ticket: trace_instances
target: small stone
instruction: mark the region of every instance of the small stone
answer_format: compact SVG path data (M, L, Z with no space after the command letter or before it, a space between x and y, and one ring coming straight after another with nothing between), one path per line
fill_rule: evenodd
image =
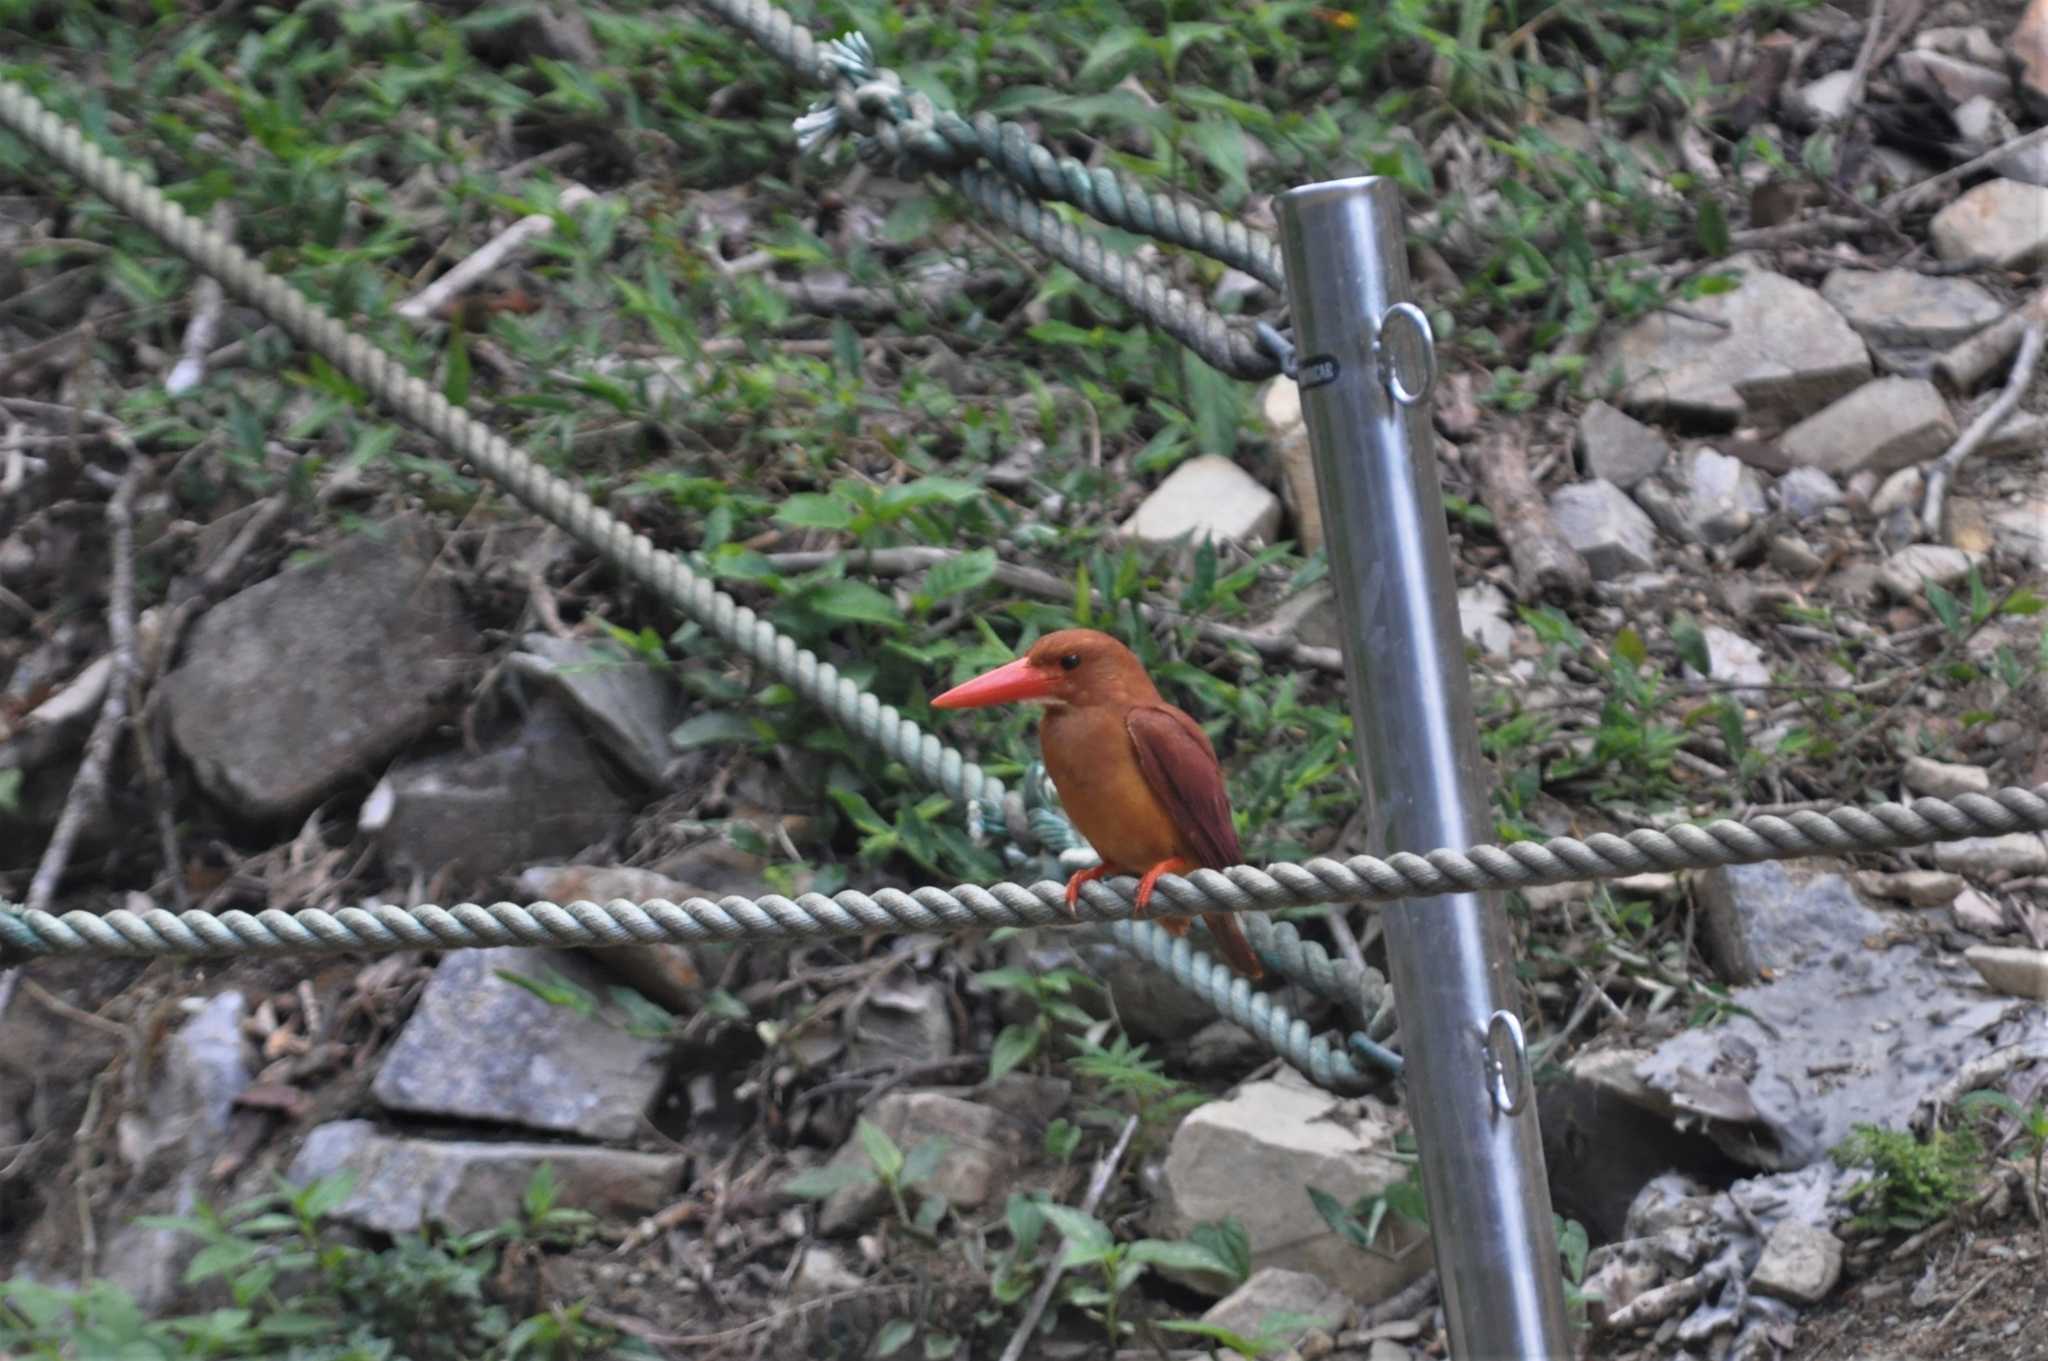
M1988 67L1997 67L2006 61L2006 55L1987 29L1980 25L1936 25L1921 30L1913 36L1913 49L1937 52Z
M1918 794L1951 799L1964 793L1987 793L1991 787L1990 773L1980 766L1935 761L1922 756L1911 756L1904 761L1901 778L1907 788Z
M1365 1361L1414 1361L1415 1355L1413 1350L1383 1336L1374 1340L1367 1351Z
M1919 467L1906 467L1898 470L1885 478L1869 501L1869 511L1874 516L1883 518L1900 509L1918 507L1924 491L1924 479Z
M1769 685L1772 674L1760 645L1719 625L1707 625L1701 631L1707 645L1710 669L1707 679L1744 687L1732 692L1742 702L1760 702L1765 692L1754 687ZM1689 665L1683 669L1690 679L1702 679Z
M1879 572L1879 583L1897 599L1915 601L1924 598L1928 581L1947 588L1963 581L1982 555L1946 545L1926 544L1911 544L1896 553L1884 563Z
M1703 447L1694 451L1690 460L1688 486L1689 515L1695 537L1708 544L1726 543L1740 536L1759 517L1766 513L1769 507L1757 471L1713 448Z
M1486 581L1458 591L1458 605L1462 632L1468 642L1486 656L1505 657L1511 650L1516 632L1510 618L1510 601L1497 587Z
M1950 904L1966 887L1963 877L1951 872L1935 870L1911 870L1895 873L1864 872L1854 878L1858 888L1872 896L1906 902L1918 907L1932 907Z
M2009 996L2048 1003L2048 951L2020 947L1974 946L1965 951L1965 958L1992 989Z
M1972 154L1995 152L1988 169L1994 174L2029 185L2048 186L2048 144L2040 143L2014 145L2019 139L2019 130L1998 101L1981 97L1967 101L1956 109L1952 116L1966 151Z
M1256 1036L1235 1023L1218 1019L1199 1029L1188 1040L1186 1062L1191 1069L1205 1073L1239 1073L1254 1065L1265 1052Z
M1996 179L1972 188L1940 211L1929 225L1937 254L1945 261L1987 260L1996 268L2025 271L2048 263L2048 188L2009 179Z
M2012 91L2012 81L2003 71L1937 52L1921 50L1901 52L1895 59L1894 65L1903 82L1936 96L1952 107L1973 98L2005 99Z
M1188 536L1195 540L1218 539L1242 543L1273 541L1281 525L1280 499L1229 458L1209 453L1181 463L1145 500L1120 529L1125 536L1144 543L1163 544Z
M2048 873L2048 843L2039 832L2016 832L1994 837L1972 838L1935 844L1932 853L1938 867L1960 873L1982 877L1991 875L2020 876Z
M1273 441L1274 455L1281 468L1283 489L1301 553L1311 555L1324 545L1319 496L1310 443L1298 387L1294 380L1283 376L1273 379L1261 397L1261 412Z
M2015 506L2003 508L1992 515L1987 526L1993 543L2023 562L2031 563L2037 567L2048 567L2048 499L2034 499Z
M2004 316L2006 308L1996 297L1972 280L1950 276L1934 276L1907 269L1868 270L1837 269L1824 280L1821 293L1869 343L1880 346L1948 349Z
M1952 920L1958 930L1981 937L1990 938L2003 934L2006 928L2005 912L2000 904L1975 887L1966 887L1956 897L1950 908Z
M1794 521L1805 521L1840 503L1844 494L1835 479L1822 469L1811 467L1795 467L1778 479L1774 489L1780 505Z
M1277 1267L1266 1267L1255 1272L1238 1288L1209 1308L1202 1316L1203 1322L1246 1337L1270 1336L1277 1331L1283 1344L1312 1327L1332 1332L1342 1327L1357 1306L1341 1291L1314 1274Z
M2018 73L2018 86L2021 102L2036 119L2048 118L2048 0L2031 0L2011 33L2009 51Z
M442 1140L385 1136L368 1120L345 1120L322 1125L312 1130L287 1176L299 1185L350 1169L356 1176L351 1194L333 1213L342 1222L390 1235L416 1233L433 1224L460 1234L501 1225L542 1165L552 1167L561 1205L615 1220L644 1216L665 1205L681 1181L687 1155L655 1154L563 1144Z
M675 752L668 735L683 719L680 690L670 673L612 643L558 638L544 632L531 632L508 659L509 666L552 687L602 745L646 785L659 786Z
M911 979L894 986L878 987L864 993L847 1014L847 1049L850 1066L856 1070L926 1065L954 1054L956 1040L948 990L935 982Z
M1819 468L1840 477L1866 469L1881 473L1926 460L1942 451L1956 436L1954 418L1936 386L1926 380L1889 376L1866 383L1786 431L1779 440L1780 452L1794 464Z
M2048 413L2015 411L1979 446L1978 457L1989 458L2031 456L2048 450Z
M1656 563L1656 526L1619 486L1598 479L1564 487L1550 497L1550 511L1562 537L1583 557L1595 579L1608 580L1634 572L1650 570Z
M1604 402L1595 401L1586 408L1579 421L1578 441L1585 472L1589 477L1602 479L1626 490L1659 471L1671 455L1670 445L1657 431Z
M1820 574L1826 563L1803 538L1795 534L1779 534L1771 537L1767 544L1767 555L1772 565L1788 577L1808 577Z
M864 1289L867 1283L864 1277L843 1262L838 1254L828 1247L812 1243L801 1250L795 1274L790 1283L790 1293L798 1301Z
M889 1094L866 1114L906 1155L928 1141L937 1141L942 1149L936 1169L925 1188L945 1196L949 1206L972 1212L998 1202L1015 1181L1026 1155L1024 1124L991 1107L948 1094L928 1091ZM858 1226L880 1213L888 1194L879 1185L850 1186L832 1194L820 1212L820 1231L833 1235ZM836 1153L831 1166L870 1166L862 1140L854 1136Z
M1834 123L1847 114L1857 83L1852 73L1845 69L1826 74L1784 97L1788 111L1809 125Z
M1749 1282L1755 1291L1797 1304L1814 1304L1825 1298L1837 1285L1842 1271L1843 1245L1833 1234L1798 1219L1786 1218L1771 1231Z

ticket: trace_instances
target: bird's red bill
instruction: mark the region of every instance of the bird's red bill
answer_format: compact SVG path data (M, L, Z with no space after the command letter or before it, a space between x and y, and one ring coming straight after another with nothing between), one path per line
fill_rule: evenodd
M934 709L973 708L1052 697L1056 682L1055 675L1046 669L1032 666L1027 658L1019 658L945 692L930 702Z

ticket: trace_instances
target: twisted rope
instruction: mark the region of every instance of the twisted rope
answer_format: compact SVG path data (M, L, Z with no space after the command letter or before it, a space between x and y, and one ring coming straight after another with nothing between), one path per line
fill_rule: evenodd
M666 941L686 944L777 937L823 938L883 931L956 931L1067 923L1063 883L1040 882L782 897L668 900L438 906L208 912L0 912L0 964L47 955L212 955L241 953L368 952L529 944L599 947ZM2048 827L2048 784L1981 794L1677 827L1427 853L1202 870L1159 879L1152 910L1180 913L1252 912L1338 901L1379 902L1849 852L1889 849ZM1081 891L1081 917L1096 922L1129 921L1136 880L1096 880Z
M469 415L226 239L192 218L11 81L0 81L0 121L80 177L86 184L150 229L178 253L263 312L409 421L458 453L531 510L577 538L621 572L637 580L828 713L835 721L912 768L925 782L959 800L1000 807L1019 835L1028 835L1020 807L1000 781L860 687L685 565Z

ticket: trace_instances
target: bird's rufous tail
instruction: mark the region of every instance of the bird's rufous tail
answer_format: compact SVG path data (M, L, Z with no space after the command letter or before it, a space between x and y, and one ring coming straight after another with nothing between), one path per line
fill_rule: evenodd
M1257 980L1263 976L1263 968L1235 915L1226 913L1204 914L1203 920L1222 955L1235 971L1246 978Z

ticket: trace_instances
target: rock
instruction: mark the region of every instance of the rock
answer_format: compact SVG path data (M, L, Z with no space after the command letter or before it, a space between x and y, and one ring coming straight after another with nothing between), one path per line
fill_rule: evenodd
M1963 581L1982 555L1945 545L1927 544L1911 544L1896 553L1884 563L1879 573L1879 584L1899 600L1916 601L1924 598L1928 581L1947 587Z
M1143 543L1164 544L1190 535L1195 540L1211 538L1243 543L1272 541L1277 537L1281 519L1280 499L1227 457L1207 453L1178 465L1121 527L1122 534Z
M1185 1060L1190 1069L1203 1073L1241 1073L1264 1057L1266 1052L1256 1036L1233 1022L1218 1019L1196 1031L1188 1040Z
M2020 132L1997 101L1980 97L1966 101L1955 110L1952 117L1965 149L1974 154L1991 152L2017 142ZM2030 145L2019 145L1994 156L1988 164L1993 174L2031 185L2048 185L2048 144L2036 142Z
M1754 469L1712 448L1703 447L1693 451L1689 461L1687 495L1691 537L1708 544L1723 544L1741 536L1769 508L1759 476Z
M1504 657L1510 654L1515 635L1510 615L1511 604L1505 594L1487 581L1459 590L1457 598L1461 628L1466 641L1486 656Z
M643 1216L663 1207L680 1185L688 1157L683 1154L655 1154L561 1144L417 1139L381 1134L369 1120L343 1120L312 1129L287 1176L300 1185L351 1169L356 1183L334 1217L364 1229L392 1235L415 1233L433 1224L460 1234L496 1227L512 1216L533 1176L544 1163L553 1169L559 1204L613 1220Z
M1991 458L2036 455L2048 449L2048 413L2015 411L1978 447L1978 457ZM2029 504L2034 507L2044 507L2044 503L2038 500ZM2048 508L2044 508L2041 513L2048 517Z
M1827 563L1802 537L1794 534L1778 534L1770 537L1766 546L1767 556L1771 564L1781 572L1791 577L1811 577L1820 575Z
M1675 1167L1700 1178L1716 1176L1730 1165L1708 1137L1674 1122L1672 1109L1634 1070L1650 1055L1644 1050L1611 1047L1574 1054L1567 1062L1562 1076L1537 1086L1539 1123L1555 1211L1582 1222L1597 1240L1615 1240L1627 1232L1629 1212L1645 1186Z
M1560 488L1550 499L1550 509L1561 536L1582 556L1595 579L1608 580L1655 566L1656 530L1648 516L1618 487L1608 482L1596 480Z
M2003 178L1976 185L1936 214L1929 227L1937 254L1945 261L1987 260L1996 268L2026 272L2048 263L2048 188Z
M1924 491L1924 477L1918 467L1910 466L1897 470L1884 479L1869 500L1868 509L1873 516L1882 519L1902 509L1914 509L1920 504Z
M1912 870L1896 873L1863 872L1854 877L1857 887L1872 896L1906 902L1917 907L1932 907L1950 904L1966 886L1960 875L1938 870Z
M592 750L580 727L559 700L541 698L516 727L481 751L455 750L408 761L391 770L366 799L359 821L393 866L447 876L452 891L472 893L497 877L539 861L577 853L616 836L632 808Z
M2048 567L2048 499L2035 499L1996 511L1990 518L1988 527L1994 543L2001 549L2023 562L2030 563L2039 568Z
M1657 432L1605 402L1594 401L1581 416L1578 429L1578 443L1586 476L1604 480L1625 490L1662 469L1671 452L1670 444Z
M1795 522L1810 519L1842 501L1842 491L1832 476L1819 468L1804 466L1794 468L1779 478L1774 488L1780 505Z
M1751 865L1716 867L1705 872L1697 882L1702 915L1702 945L1722 976L1734 983L1755 983L1768 971L1781 972L1885 929L1885 920L1865 906L1840 876L1796 874L1778 861Z
M2030 0L2015 27L2010 38L2010 55L2017 67L2018 91L2022 103L2036 119L2048 119L2048 0Z
M1756 422L1798 419L1851 391L1870 376L1870 359L1861 339L1817 291L1740 258L1723 265L1742 274L1740 285L1730 292L1694 301L1687 315L1662 310L1630 326L1598 355L1588 372L1597 383L1618 375L1622 390L1617 405L1633 414L1654 418L1663 416L1723 430Z
M1960 58L1926 50L1909 50L1898 54L1893 64L1903 83L1935 96L1951 107L1973 98L2005 99L2012 91L2012 81L2004 72Z
M1637 485L1633 495L1636 505L1645 512L1657 529L1679 543L1696 543L1698 538L1689 499L1677 492L1661 476L1647 479Z
M603 904L622 899L637 904L655 900L680 902L699 894L695 888L648 870L622 866L541 866L531 866L518 875L518 890L528 898L564 904L587 901ZM673 942L653 942L631 947L591 951L586 957L656 1003L679 1015L693 1011L702 999L703 977L690 948Z
M1753 688L1771 683L1771 672L1761 648L1749 639L1717 625L1708 625L1701 630L1708 647L1710 670L1707 679L1745 687L1731 692L1740 703L1758 703L1764 699L1765 691ZM1689 665L1683 669L1692 679L1702 679Z
M1400 1251L1424 1236L1419 1228L1390 1214L1377 1247L1398 1259L1360 1251L1328 1229L1304 1190L1312 1185L1346 1206L1405 1179L1408 1169L1393 1158L1394 1113L1375 1102L1344 1103L1302 1084L1270 1080L1246 1084L1229 1097L1196 1107L1174 1133L1163 1170L1164 1195L1155 1209L1155 1233L1162 1238L1182 1238L1198 1223L1235 1217L1250 1236L1253 1270L1275 1266L1310 1273L1359 1300L1383 1300L1429 1267L1427 1251ZM1338 1119L1340 1108L1360 1114Z
M2006 54L1986 28L1978 25L1937 25L1923 29L1915 34L1911 45L1913 49L1937 52L1987 67L1998 67L2006 61Z
M596 739L646 786L660 787L675 753L668 736L683 718L681 695L671 674L609 642L594 643L536 632L527 634L507 663L519 673L540 679L562 698Z
M1997 298L1972 280L1951 276L1934 276L1907 269L1865 270L1837 269L1824 280L1821 293L1874 348L1910 351L1949 349L2002 317L2007 309Z
M443 1118L495 1121L600 1140L626 1140L636 1134L662 1083L666 1046L661 1040L639 1038L604 1021L549 1002L497 976L500 970L544 982L554 973L602 998L605 981L588 959L570 952L514 948L452 952L437 966L415 1010L385 1058L372 1089L377 1100L390 1110Z
M1786 95L1785 100L1789 113L1808 126L1833 124L1848 114L1856 87L1856 82L1850 70L1842 69L1825 75Z
M1955 438L1956 426L1947 404L1936 387L1926 380L1889 376L1862 385L1787 430L1778 441L1782 454L1795 465L1819 468L1841 478L1866 469L1881 473L1923 461L1940 453Z
M1757 1265L1751 1273L1750 1284L1758 1292L1797 1304L1814 1305L1826 1297L1839 1281L1843 1263L1843 1245L1833 1234L1796 1219L1786 1218L1770 1232Z
M142 1111L120 1115L115 1124L118 1146L131 1174L146 1183L168 1183L137 1208L142 1213L184 1216L193 1213L207 1188L208 1164L227 1136L235 1099L251 1084L252 1074L241 1028L247 1000L232 990L207 999L177 1030L161 1051ZM130 1220L110 1234L101 1265L106 1277L123 1288L147 1311L166 1308L176 1299L193 1240L179 1231L152 1227Z
M1103 985L1110 1008L1134 1038L1151 1042L1174 1041L1190 1036L1215 1019L1215 1012L1187 990L1176 985L1164 971L1111 945L1090 945L1081 951L1085 969ZM1079 1000L1095 1009L1091 999L1082 996Z
M439 698L467 677L480 643L448 578L434 569L434 547L413 522L398 521L377 532L350 536L319 560L293 568L231 597L203 614L187 636L182 663L164 681L168 731L210 795L252 818L279 819L300 813L348 779L362 777L426 731L437 715Z
M2006 928L2006 915L2001 905L1975 887L1966 887L1957 894L1950 908L1952 921L1958 930L1985 938L1992 938L2003 934Z
M940 1092L890 1093L865 1115L907 1156L925 1142L936 1140L943 1146L935 1172L922 1187L943 1195L953 1208L970 1212L1001 1203L1033 1149L1025 1123L987 1105ZM820 1231L829 1235L848 1231L876 1217L887 1202L887 1193L879 1184L844 1187L826 1200L818 1218ZM871 1166L859 1135L848 1139L832 1159L830 1166Z
M861 1290L867 1285L866 1280L849 1266L829 1247L815 1243L804 1247L799 1254L796 1271L790 1283L791 1297L796 1300L806 1300Z
M1921 756L1907 757L1902 768L1902 781L1913 793L1943 798L1952 798L1965 793L1986 793L1992 787L1989 772L1979 766L1940 762Z
M1272 438L1275 459L1280 465L1287 508L1293 519L1299 552L1310 556L1325 544L1312 451L1296 381L1281 375L1270 383L1261 397L1261 411Z
M2007 996L2048 1003L2048 951L2019 947L1973 946L1965 952L1965 958L1991 988Z
M1253 1272L1242 1285L1204 1312L1202 1322L1248 1338L1272 1337L1282 1347L1311 1327L1335 1333L1358 1307L1342 1292L1315 1275L1279 1267L1268 1267Z
M953 1055L957 1046L948 990L929 980L911 978L867 991L847 1015L847 1047L850 1066L856 1070L924 1064Z
M2048 873L2048 844L2040 833L2016 832L1993 837L1971 838L1937 844L1932 848L1935 861L1940 868L1978 877L2001 875L2016 877Z

